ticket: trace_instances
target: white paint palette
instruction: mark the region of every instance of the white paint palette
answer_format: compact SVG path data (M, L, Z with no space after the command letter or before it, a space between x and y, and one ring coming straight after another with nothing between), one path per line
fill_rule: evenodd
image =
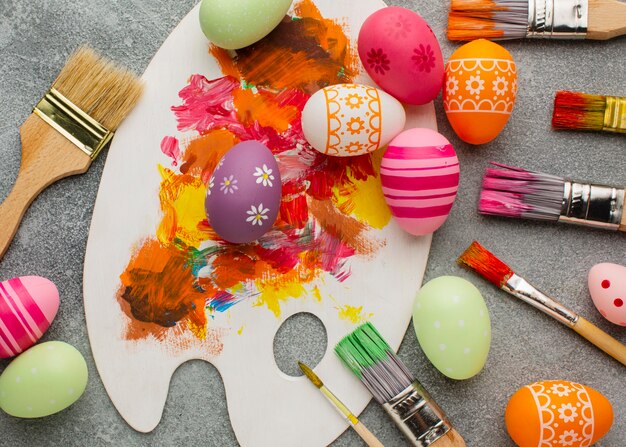
M119 130L110 149L96 203L87 250L84 275L84 303L91 346L100 376L113 403L124 419L136 430L148 433L159 424L166 401L170 380L177 367L191 359L203 359L213 364L223 377L231 423L241 446L327 446L347 428L347 424L306 379L287 376L278 369L273 354L274 336L283 322L295 313L308 312L318 317L326 327L329 350L315 370L330 388L357 414L364 409L371 397L362 385L340 362L331 348L357 324L341 318L337 305L361 307L394 349L398 348L410 320L413 299L421 284L431 240L430 236L415 238L403 233L392 220L381 229L370 228L367 235L385 243L373 256L352 257L346 261L350 274L340 281L328 274L321 274L315 283L321 299L309 297L280 301L280 316L258 304L252 293L225 312L211 312L208 323L212 336L202 340L174 325L163 339L152 336L129 339L126 330L132 319L119 302L120 279L137 247L148 237L154 238L163 216L159 200L161 177L156 165L171 166L171 161L159 150L164 136L175 135L181 142L191 137L178 131L176 119L170 108L182 102L177 93L186 86L191 75L200 74L210 80L223 77L220 66L207 50L209 44L199 28L197 6L170 35L145 72L146 93L137 107ZM314 0L324 18L340 20L349 31L353 46L361 25L368 15L385 5L379 0L348 1ZM408 109L407 127L436 128L434 107L430 104ZM373 85L368 76L360 75L357 81ZM208 348L214 345L219 337L220 352ZM204 241L201 248L209 247L216 242ZM243 365L255 364L254 373Z

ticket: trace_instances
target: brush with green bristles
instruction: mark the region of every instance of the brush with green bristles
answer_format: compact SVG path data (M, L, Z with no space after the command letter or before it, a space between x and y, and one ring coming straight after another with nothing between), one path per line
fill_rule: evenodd
M390 347L372 324L368 322L360 326L341 340L335 347L335 352L343 362L363 383L413 445L419 447L465 447L465 442L453 428L444 413L401 361L397 357Z

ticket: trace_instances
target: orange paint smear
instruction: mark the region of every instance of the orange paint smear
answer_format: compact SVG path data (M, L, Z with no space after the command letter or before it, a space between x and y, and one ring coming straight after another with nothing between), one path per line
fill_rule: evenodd
M285 18L275 30L258 43L237 51L235 58L231 58L230 54L225 50L211 45L210 52L217 60L224 74L245 80L248 85L265 86L277 89L297 88L310 93L328 85L351 82L358 73L359 61L357 53L351 46L343 25L334 20L323 18L312 0L304 0L294 5L294 12L302 18Z
M234 102L238 118L241 123L249 126L256 122L264 127L270 127L281 133L287 130L291 122L300 115L300 110L294 106L284 105L278 104L275 100L276 96L261 92L255 94L251 89L238 89L233 91Z
M195 278L190 268L183 267L186 263L186 253L172 247L167 247L156 240L152 239L146 241L132 257L124 273L120 276L121 286L117 295L121 303L126 302L125 308L134 321L147 323L142 325L135 325L130 337L137 336L142 332L147 332L158 338L163 337L163 330L176 326L179 320L184 320L197 338L202 339L206 338L205 292L195 287Z
M386 244L383 242L374 240L365 236L364 232L368 229L367 225L349 216L344 214L334 206L331 200L322 200L310 199L308 204L310 212L314 215L323 229L354 249L357 254L369 256L373 255L376 251Z
M232 147L239 142L235 136L227 129L218 129L209 132L189 142L184 153L182 164L180 168L181 173L200 177L206 183L223 155Z

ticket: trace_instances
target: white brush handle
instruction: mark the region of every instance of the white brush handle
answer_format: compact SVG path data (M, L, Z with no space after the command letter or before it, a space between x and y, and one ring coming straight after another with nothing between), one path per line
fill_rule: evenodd
M370 447L385 447L375 436L375 435L370 432L364 424L359 421L356 425L353 425L354 430L356 431L366 444Z

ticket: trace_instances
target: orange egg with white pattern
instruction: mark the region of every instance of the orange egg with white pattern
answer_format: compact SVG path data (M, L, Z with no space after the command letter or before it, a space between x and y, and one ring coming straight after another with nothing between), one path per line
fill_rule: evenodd
M513 110L517 94L517 68L512 56L505 48L489 40L479 39L462 46L453 53L446 65L443 97L444 109L451 125L458 136L465 142L476 145L487 143L495 139L505 127Z
M559 380L538 382L523 387L511 397L505 412L505 420L507 431L518 447L587 447L593 445L610 430L613 420L613 409L607 398L597 391L584 385L572 382Z

